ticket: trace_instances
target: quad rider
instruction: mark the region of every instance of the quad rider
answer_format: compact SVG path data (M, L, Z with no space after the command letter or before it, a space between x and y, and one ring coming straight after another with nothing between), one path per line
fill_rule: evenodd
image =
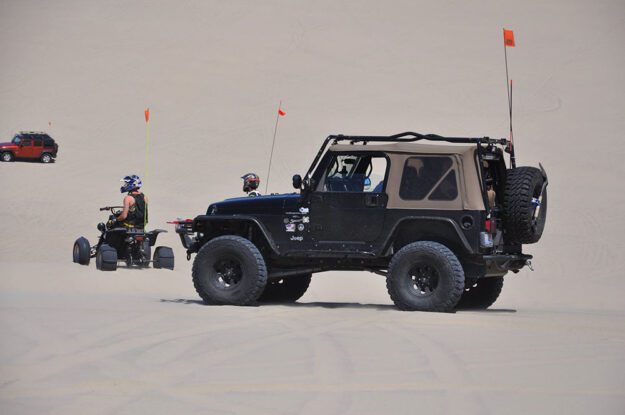
M241 177L243 180L243 191L248 194L248 196L254 197L257 196L261 196L260 192L257 191L260 183L260 177L254 173L248 173Z
M147 209L148 200L147 196L140 192L142 182L139 176L135 175L129 175L120 180L123 184L120 188L120 193L127 193L123 201L123 209L119 215L109 223L109 228L120 225L129 228L144 229L148 221L148 207Z

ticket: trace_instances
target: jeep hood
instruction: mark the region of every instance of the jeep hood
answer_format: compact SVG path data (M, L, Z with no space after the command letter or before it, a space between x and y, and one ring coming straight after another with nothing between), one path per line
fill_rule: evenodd
M1 142L0 145L0 147L16 147L16 145L14 143L10 142Z
M215 214L219 215L238 214L274 214L291 210L297 211L301 204L301 195L294 193L292 194L285 194L250 197L242 197L227 199L223 201L211 204L208 208L206 214L208 215Z

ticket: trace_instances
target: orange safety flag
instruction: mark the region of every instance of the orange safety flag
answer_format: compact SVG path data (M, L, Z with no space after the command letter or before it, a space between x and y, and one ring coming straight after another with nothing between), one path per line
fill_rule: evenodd
M504 29L503 31L504 39L504 45L507 47L515 47L515 45L514 34L512 30L508 30Z
M146 108L144 112L145 116L145 119L146 123L149 122L150 111L149 108Z
M285 116L286 114L286 112L280 108L279 108L278 112L279 116Z

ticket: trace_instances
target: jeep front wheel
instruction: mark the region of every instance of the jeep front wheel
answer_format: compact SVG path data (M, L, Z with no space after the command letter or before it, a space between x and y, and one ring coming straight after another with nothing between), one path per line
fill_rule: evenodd
M250 305L256 302L267 284L267 270L265 262L258 248L247 239L237 236L228 235L213 239L204 245L199 251L194 261L192 270L193 282L196 290L206 304L217 305Z
M464 288L464 271L457 257L445 246L439 243L428 241L419 241L405 246L394 255L390 263L387 279L387 287L390 297L399 309L407 311L431 311L444 312L451 311L460 299Z
M14 157L12 153L10 152L4 152L0 155L0 159L4 162L10 162L14 160Z
M308 273L307 274L297 275L271 281L268 282L263 292L257 302L268 303L294 303L304 295L310 285L312 274Z

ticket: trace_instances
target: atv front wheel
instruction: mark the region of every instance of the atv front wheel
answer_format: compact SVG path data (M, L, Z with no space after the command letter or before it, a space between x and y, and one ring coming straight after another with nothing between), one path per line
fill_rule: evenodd
M428 241L420 241L406 245L394 255L390 263L387 279L387 287L390 297L399 309L407 311L431 311L444 312L451 311L460 299L464 288L464 271L458 259L451 250L439 243Z
M460 300L455 308L468 310L472 309L477 310L485 310L495 303L503 288L503 277L487 277L478 279L474 285L465 289Z
M117 258L118 260L117 252L114 248L106 244L102 244L97 251L96 256L96 268L103 271L115 271L117 268Z
M195 289L206 304L219 305L250 305L255 303L262 293L267 283L267 269L264 259L256 246L248 240L239 236L228 235L212 239L200 249L194 261L192 274Z
M75 242L73 248L73 262L78 263L82 265L89 265L91 252L90 251L90 245L87 239L83 237L79 237Z
M294 303L304 295L308 288L313 274L308 273L300 275L291 276L281 279L269 281L260 297L259 296L258 302L267 303Z

